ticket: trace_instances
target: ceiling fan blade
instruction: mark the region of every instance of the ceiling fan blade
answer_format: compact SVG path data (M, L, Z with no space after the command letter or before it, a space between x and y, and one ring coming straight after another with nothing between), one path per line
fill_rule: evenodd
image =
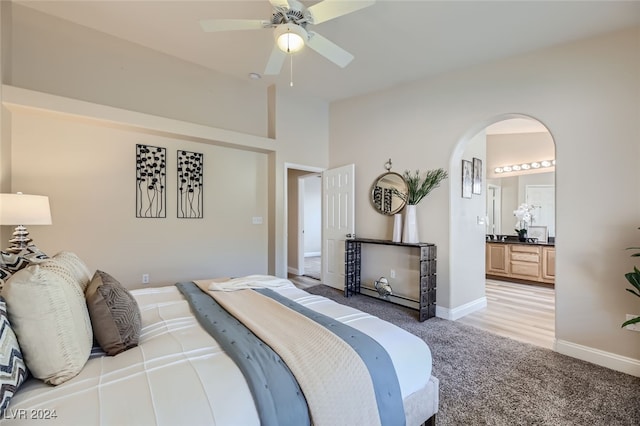
M275 75L279 74L287 55L286 53L279 49L277 45L275 45L270 56L264 72L265 75Z
M361 0L355 1L333 0L324 0L307 8L308 12L312 15L313 24L317 24L354 12L374 4L376 0Z
M308 46L337 65L342 68L346 67L354 58L352 54L343 49L324 37L316 33L309 32L310 39L307 43Z
M269 26L269 21L259 20L231 19L210 19L208 20L201 20L200 25L205 32L215 32L222 31L264 29Z

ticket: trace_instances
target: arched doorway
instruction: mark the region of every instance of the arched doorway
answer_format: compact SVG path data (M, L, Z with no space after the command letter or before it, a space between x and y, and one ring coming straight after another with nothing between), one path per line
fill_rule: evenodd
M524 263L509 254L509 248L513 248L515 253L520 246L502 243L504 238L517 240L514 212L522 203L535 204L536 208L531 230L545 234L535 234L541 242L549 236L555 241L555 199L555 143L548 129L536 118L520 114L504 114L487 120L469 131L458 143L451 158L451 174L461 182L452 181L450 192L451 222L451 256L450 269L452 306L459 306L452 311L459 313L453 319L500 334L552 349L555 341L555 292L548 275L546 282L542 282L544 256L556 260L537 243L522 248L531 252L523 256L530 256L531 263ZM475 194L470 198L462 198L461 193L462 182L461 173L463 159L469 161L475 158L482 160L482 194ZM500 259L507 269L511 266L515 272L512 276L498 275L497 280L485 279L486 267L485 251L488 246L502 248L506 257ZM486 237L495 233L499 240L497 244L487 243ZM526 276L518 269L526 267L531 276ZM548 249L555 257L555 246Z

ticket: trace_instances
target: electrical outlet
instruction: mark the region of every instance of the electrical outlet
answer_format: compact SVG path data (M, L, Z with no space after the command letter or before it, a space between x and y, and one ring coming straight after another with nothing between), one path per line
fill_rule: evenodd
M144 284L148 284L149 282L149 274L143 274L142 277L142 283Z
M636 331L640 332L640 323L634 323L636 324L628 325L624 328L632 331ZM628 314L626 314L626 320L629 320L637 317L640 316L640 315Z
M390 272L390 278L396 278L396 271L393 269L391 269Z

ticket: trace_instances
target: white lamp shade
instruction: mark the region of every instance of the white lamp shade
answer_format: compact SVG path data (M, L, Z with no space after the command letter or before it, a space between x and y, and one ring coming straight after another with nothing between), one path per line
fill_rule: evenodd
M48 196L21 194L0 194L0 225L50 225L52 222Z
M308 35L304 28L299 25L289 23L279 25L274 31L274 36L279 49L286 53L295 53L303 48L308 37Z

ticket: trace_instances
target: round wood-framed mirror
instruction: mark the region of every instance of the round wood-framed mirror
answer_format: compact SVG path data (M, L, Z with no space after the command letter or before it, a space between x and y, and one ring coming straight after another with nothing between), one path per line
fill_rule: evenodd
M398 213L405 206L408 191L407 184L403 176L395 172L386 172L379 176L374 182L371 189L371 201L372 205L380 214L391 215Z

